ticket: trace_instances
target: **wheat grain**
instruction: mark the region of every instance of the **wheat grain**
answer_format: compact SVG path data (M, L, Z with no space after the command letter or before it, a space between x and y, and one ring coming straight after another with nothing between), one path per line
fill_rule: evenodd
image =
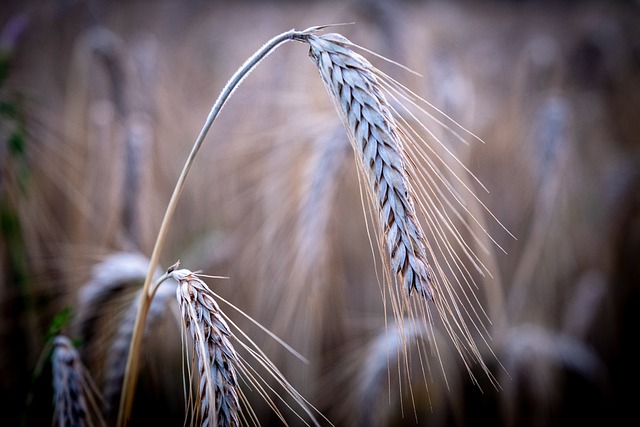
M155 244L137 315L126 369L124 390L118 424L123 425L129 416L137 371L139 347L151 299L151 274L157 263L164 240L187 175L210 127L227 99L252 69L276 47L291 39L310 44L310 55L317 65L324 83L347 129L361 172L368 183L367 199L377 212L378 246L386 248L388 257L383 257L385 280L389 285L394 315L400 320L408 310L412 317L431 324L433 319L428 302L433 301L446 330L468 369L467 355L480 363L484 371L492 377L483 361L466 320L470 319L476 330L482 333L474 318L480 318L474 307L470 313L463 303L476 301L474 293L470 296L463 290L461 296L452 286L443 267L436 261L437 276L427 260L428 252L434 257L438 252L444 256L446 269L460 272L468 286L475 283L448 239L448 234L479 271L485 269L445 211L452 203L443 193L448 191L453 199L467 212L456 191L422 148L405 148L405 144L421 138L403 118L398 118L408 129L398 125L394 116L395 111L381 91L409 99L400 84L390 79L385 83L378 82L378 76L385 76L365 59L350 48L352 44L339 34L315 35L323 27L313 27L300 32L292 30L275 37L260 49L237 71L224 88L209 115L184 166L175 188ZM225 396L223 383L214 383L210 368L201 359L213 361L207 340L214 327L212 323L219 311L206 285L188 270L167 273L180 282L177 294L184 320L194 341L199 362L201 414L208 423L209 417L216 417L216 403ZM416 202L436 239L433 244L428 243L416 210ZM416 168L406 153L418 153L418 160L427 160L427 171ZM226 345L227 334L217 331L217 343ZM453 213L473 235L471 228L454 207ZM422 198L416 198L412 184L416 184ZM420 297L419 301L408 299L415 290ZM230 410L239 399L236 395L228 405ZM462 179L456 177L464 188L472 192ZM232 362L228 358L217 360L222 364ZM402 283L402 292L391 285ZM429 197L427 188L435 193L435 198ZM444 123L434 118L436 122L448 128ZM443 162L448 171L452 171L447 163ZM227 414L229 422L234 418ZM213 406L214 414L209 414Z
M59 427L103 426L104 423L97 408L96 394L88 374L81 362L79 354L67 336L59 335L53 339L53 349L51 357L52 366L54 397L54 423Z

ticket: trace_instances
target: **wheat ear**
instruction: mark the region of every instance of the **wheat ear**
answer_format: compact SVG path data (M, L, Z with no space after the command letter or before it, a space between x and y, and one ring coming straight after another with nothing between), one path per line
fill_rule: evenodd
M238 389L237 368L239 358L230 340L231 332L209 287L189 270L181 269L169 273L178 283L176 295L182 316L184 327L193 341L197 363L197 377L199 385L198 396L200 424L204 426L228 426L232 427L240 425L240 407Z
M305 360L301 355L237 307L214 292L194 273L186 269L177 270L172 266L158 282L170 277L178 282L176 293L182 315L183 325L192 341L193 354L197 361L198 396L190 401L199 405L199 413L193 413L193 422L198 421L200 425L234 426L250 424L259 425L258 419L249 402L239 385L240 380L263 398L279 420L288 425L285 416L278 406L278 401L287 408L305 425L320 426L316 414L332 425L323 415L295 390L273 363L259 347L237 324L220 309L216 299L236 311L265 332L301 360ZM275 389L267 379L270 376L279 386ZM287 394L298 409L286 400ZM252 358L254 363L248 363L247 357ZM236 352L234 345L241 351ZM190 376L193 371L189 368Z
M432 300L434 291L431 283L433 274L426 257L425 235L416 215L413 192L405 165L408 161L404 153L398 127L371 66L368 61L347 47L350 42L341 35L333 33L321 36L309 35L306 40L310 45L310 55L318 67L321 77L345 124L354 150L369 181L369 188L377 202L379 218L391 261L390 265L393 273L399 275L407 295L414 290Z
M96 399L96 393L90 378L80 359L79 353L66 336L58 335L53 339L53 349L51 358L53 379L54 399L54 424L59 427L76 426L105 426L104 422L101 418Z
M413 112L412 107L448 130L459 139L465 140L454 128L458 128L475 138L479 139L436 108L376 68L365 58L352 49L358 47L341 35L333 33L322 35L311 33L297 39L310 44L310 57L317 66L325 86L344 124L356 156L359 174L366 182L366 200L373 212L378 247L382 252L386 248L387 256L382 255L383 271L394 314L399 321L406 315L431 324L434 320L430 306L432 302L442 323L471 376L475 379L468 361L477 362L496 387L495 378L486 365L474 338L474 329L491 352L487 339L488 332L483 322L483 310L474 292L476 284L462 257L466 257L480 275L491 274L471 247L453 219L458 219L483 251L488 251L476 234L471 221L497 245L482 226L482 222L469 210L455 186L444 174L450 172L464 191L481 204L474 192L447 162L409 123L385 98L385 93L403 109L460 167L481 185L477 179ZM444 118L440 119L420 106L422 101ZM428 239L418 218L424 221L430 232ZM441 365L445 369L438 349L434 346ZM421 298L409 298L414 290ZM470 219L464 218L459 209L467 213ZM461 286L454 287L449 277ZM492 214L483 204L486 213Z

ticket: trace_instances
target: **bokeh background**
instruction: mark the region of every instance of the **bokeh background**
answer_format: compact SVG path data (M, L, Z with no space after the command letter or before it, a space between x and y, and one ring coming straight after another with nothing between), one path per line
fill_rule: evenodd
M73 337L77 318L92 318L91 328L75 338L99 390L105 381L104 362L114 353L116 326L134 297L135 281L122 272L136 270L136 258L122 257L105 266L104 259L122 252L150 255L159 225L180 169L220 89L235 70L268 39L288 29L331 23L355 23L335 28L352 41L418 71L419 77L367 55L373 62L483 139L462 145L441 128L438 133L490 191L477 194L516 239L487 216L487 229L505 251L491 245L485 256L494 277L479 278L478 297L491 316L491 353L486 358L502 387L497 390L478 371L477 386L443 338L445 380L436 363L426 382L421 375L398 382L396 352L384 350L393 318L385 315L364 220L351 148L304 45L289 42L264 61L233 96L212 129L188 179L161 261L165 268L180 259L184 267L230 278L208 284L302 353L310 363L300 362L249 323L237 320L305 397L337 426L470 425L524 426L622 424L637 418L638 352L636 344L640 312L640 8L639 2L358 0L354 1L7 1L0 6L0 400L3 425L49 425L52 415L50 374L44 359L52 326ZM180 339L169 300L145 340L144 364L132 424L181 424L184 418ZM88 282L122 280L106 301L83 306L81 295ZM258 398L253 405L264 426L280 423Z

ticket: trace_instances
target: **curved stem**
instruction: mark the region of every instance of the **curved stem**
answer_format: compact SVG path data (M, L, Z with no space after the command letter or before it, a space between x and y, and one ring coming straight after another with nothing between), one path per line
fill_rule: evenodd
M139 354L147 316L153 295L151 283L168 230L172 218L188 174L206 135L225 103L239 85L259 63L280 45L290 40L304 41L307 35L320 29L322 27L312 27L303 31L290 30L271 39L250 57L236 72L226 84L212 108L200 133L196 140L179 177L166 210L153 250L144 284L139 307L135 321L125 372L118 416L118 426L125 426L131 412L139 368Z

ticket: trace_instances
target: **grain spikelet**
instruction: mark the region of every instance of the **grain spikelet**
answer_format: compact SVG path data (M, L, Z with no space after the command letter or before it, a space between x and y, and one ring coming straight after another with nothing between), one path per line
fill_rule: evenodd
M61 427L104 426L97 404L95 391L88 374L81 362L79 354L68 338L62 335L58 335L54 339L51 359L52 365L54 397L54 425Z

